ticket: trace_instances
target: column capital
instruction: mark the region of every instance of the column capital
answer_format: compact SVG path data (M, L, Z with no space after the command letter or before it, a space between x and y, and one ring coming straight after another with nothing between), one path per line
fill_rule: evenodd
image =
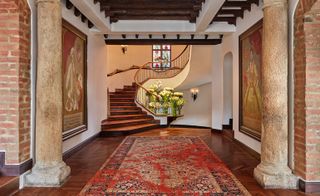
M288 0L264 0L263 3L263 8L270 7L274 7L278 6L287 5L288 1L287 3Z

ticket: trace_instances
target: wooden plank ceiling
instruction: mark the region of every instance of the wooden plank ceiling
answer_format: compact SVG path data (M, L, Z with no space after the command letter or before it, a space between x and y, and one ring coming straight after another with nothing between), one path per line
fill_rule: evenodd
M187 20L191 22L191 23L195 23L203 4L206 0L93 0L95 4L100 2L101 11L104 11L106 17L110 17L110 22L114 23L120 20ZM236 17L243 17L244 11L251 9L251 4L259 5L259 0L226 0L218 12L212 20L211 23L216 22L227 22L236 25Z
M106 17L110 17L110 22L116 22L120 20L187 20L193 23L195 23L200 11L202 7L202 3L206 0L94 0L94 4L100 2L101 11L105 11Z
M245 0L239 1L233 0L226 0L217 13L211 22L211 24L214 22L227 22L230 24L236 25L236 18L239 17L243 18L244 11L249 10L247 11L251 11L251 4L256 4L258 7L259 3L259 0Z

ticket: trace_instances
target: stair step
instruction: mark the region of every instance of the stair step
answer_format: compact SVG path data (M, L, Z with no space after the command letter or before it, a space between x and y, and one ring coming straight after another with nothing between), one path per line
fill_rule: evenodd
M120 120L133 119L148 118L152 118L152 116L147 115L143 113L141 114L134 114L118 115L112 115L108 117L108 119L113 120Z
M110 97L111 99L116 98L130 99L134 99L135 97L135 95L129 95L122 94L118 95L110 95Z
M115 92L112 93L135 93L136 91L136 89L131 89L127 88L129 89L115 89Z
M136 91L137 89L137 87L128 86L124 86L123 90Z
M101 134L101 136L115 135L122 134L126 134L135 133L152 129L161 127L157 124L153 123L144 123L146 124L135 125L122 127L106 129L102 129Z
M108 94L113 95L134 95L137 93L134 91L124 91L122 92L111 92Z
M110 97L110 101L113 102L134 102L134 98L127 98L115 97L111 98L113 97Z
M131 106L119 106L121 105L113 106L113 105L109 108L113 111L114 110L140 110L142 109L136 106L137 105Z
M110 115L119 115L134 114L146 114L146 112L144 112L141 110L113 110L109 112L112 114Z
M110 104L110 106L135 106L137 105L133 102L119 102L111 101Z
M108 129L120 127L127 127L127 126L143 124L148 123L154 123L158 122L151 118L146 118L142 119L138 119L122 120L114 120L110 121L110 120L103 123L102 124L102 129Z

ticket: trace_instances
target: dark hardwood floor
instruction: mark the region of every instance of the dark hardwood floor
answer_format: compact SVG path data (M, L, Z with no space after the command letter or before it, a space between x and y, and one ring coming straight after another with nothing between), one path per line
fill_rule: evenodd
M301 192L292 190L265 190L261 188L253 178L253 170L260 161L243 149L244 148L235 142L226 134L212 132L208 129L180 128L161 128L142 133L134 134L136 136L200 136L208 145L225 163L233 172L236 176L249 191L253 195L287 196L306 195L320 195L320 194L305 194ZM69 178L61 188L24 188L14 195L25 196L68 196L77 195L86 183L96 172L121 142L125 137L110 137L108 138L98 138L67 159L66 162L72 169L71 175Z

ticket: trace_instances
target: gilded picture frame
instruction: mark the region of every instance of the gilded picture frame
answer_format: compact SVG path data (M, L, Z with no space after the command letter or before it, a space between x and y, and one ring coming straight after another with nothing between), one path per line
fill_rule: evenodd
M64 20L62 22L62 55L63 95L63 131L62 129L63 140L66 140L70 138L87 130L87 36L68 22Z
M262 53L262 35L263 21L261 20L254 25L242 34L240 35L239 40L239 97L239 131L261 142L261 124L262 110L261 83Z

